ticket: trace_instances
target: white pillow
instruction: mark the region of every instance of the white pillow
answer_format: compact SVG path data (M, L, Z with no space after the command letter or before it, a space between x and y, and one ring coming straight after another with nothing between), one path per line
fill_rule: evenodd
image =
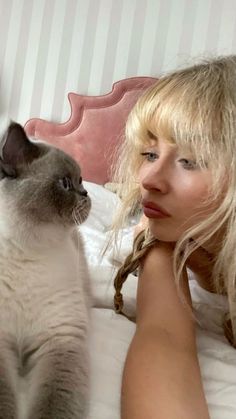
M120 200L118 196L114 193L106 189L101 185L96 184L91 182L83 181L84 188L87 190L92 202L92 207L88 218L84 224L97 230L103 232L110 228L112 223L114 214L117 208L120 204Z

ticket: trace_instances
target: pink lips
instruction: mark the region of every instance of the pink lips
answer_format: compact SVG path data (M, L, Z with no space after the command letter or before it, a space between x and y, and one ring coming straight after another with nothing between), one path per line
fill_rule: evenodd
M149 218L163 218L170 217L170 214L161 207L160 206L155 204L152 202L143 200L142 202L144 214Z

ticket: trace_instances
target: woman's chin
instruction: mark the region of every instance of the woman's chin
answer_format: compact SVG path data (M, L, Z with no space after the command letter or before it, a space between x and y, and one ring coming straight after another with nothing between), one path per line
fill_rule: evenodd
M152 223L149 223L149 229L151 234L158 240L164 242L177 242L180 236L175 232L167 229L157 228L157 227L152 225Z

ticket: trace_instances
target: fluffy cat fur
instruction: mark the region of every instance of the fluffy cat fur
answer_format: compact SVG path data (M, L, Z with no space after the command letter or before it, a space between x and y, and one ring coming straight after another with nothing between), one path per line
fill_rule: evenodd
M90 200L83 186L79 167L75 161L61 151L42 143L37 143L28 139L20 124L12 123L3 137L0 147L0 419L85 419L88 395L88 356L89 294L88 274L83 251L83 246L76 224L83 222L87 217L90 207Z

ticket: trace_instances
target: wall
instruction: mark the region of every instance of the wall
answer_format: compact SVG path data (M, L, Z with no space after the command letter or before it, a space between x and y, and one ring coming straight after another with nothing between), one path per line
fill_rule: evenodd
M66 95L70 91L93 95L103 94L109 92L113 82L123 78L139 75L157 76L165 72L190 62L196 56L236 53L236 0L0 0L0 113L4 113L23 124L29 117L39 117L61 121L67 120L70 110Z

